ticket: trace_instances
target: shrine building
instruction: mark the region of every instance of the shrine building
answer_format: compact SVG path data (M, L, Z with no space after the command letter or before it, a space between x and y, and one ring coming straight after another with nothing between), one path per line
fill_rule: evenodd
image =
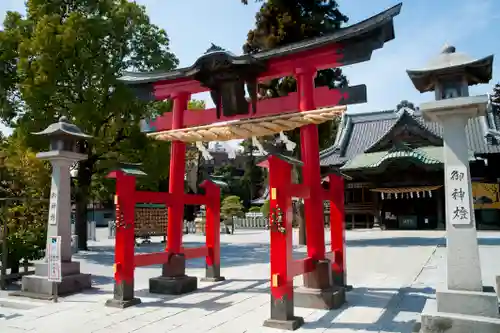
M378 225L393 229L444 229L445 221L442 127L437 123L424 121L421 112L410 103L403 101L396 109L365 113L344 114L333 146L320 153L322 168L338 168L347 178L345 192L346 228L368 228ZM498 185L500 176L500 146L499 139L500 118L490 103L485 116L470 118L466 129L470 159L470 170L473 183L473 198L478 229L500 229L500 206ZM480 83L487 83L491 80L493 55L477 60L456 51L454 47L447 47L423 69L408 71L408 75L417 89L422 92L435 90L437 99L468 96L468 86ZM450 75L449 85L439 88L429 86L433 76L444 72Z

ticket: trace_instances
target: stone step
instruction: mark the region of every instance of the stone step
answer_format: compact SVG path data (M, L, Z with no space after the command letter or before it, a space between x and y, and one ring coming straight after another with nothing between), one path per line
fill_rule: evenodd
M454 333L468 333L472 332L491 333L496 333L500 332L500 318L496 318L459 314L440 312L437 311L437 302L433 299L428 299L421 315L421 324L417 332L424 333L435 333L439 332Z

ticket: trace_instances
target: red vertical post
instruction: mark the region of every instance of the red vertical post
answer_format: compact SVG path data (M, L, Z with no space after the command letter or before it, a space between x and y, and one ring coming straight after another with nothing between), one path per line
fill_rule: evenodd
M184 142L174 140L171 144L171 152L169 182L169 192L172 198L168 210L167 239L166 251L169 253L168 262L164 263L162 267L162 275L149 279L149 291L152 293L175 295L191 292L197 289L197 278L185 274L186 263L184 254L182 252L183 221L184 211L184 186L186 146ZM173 103L172 129L179 129L183 127L183 114L187 108L190 97L189 93L182 92L172 95Z
M134 272L135 268L134 264L135 236L135 205L134 196L136 184L135 176L127 175L121 171L115 171L116 181L115 208L115 218L116 236L114 274L115 283L114 288L114 297L106 302L107 306L123 308L138 304L142 301L138 298L134 298Z
M206 210L206 245L208 249L208 255L206 258L206 276L201 280L214 282L226 280L220 274L220 188L211 181L205 180L200 186L205 189L205 195L207 199Z
M270 204L270 234L271 240L270 257L271 279L271 318L264 322L264 326L283 329L295 329L299 327L303 324L303 318L294 316L293 280L293 276L288 274L288 269L292 260L292 222L291 197L287 190L291 182L291 176L292 166L288 163L272 155L268 160L269 170Z
M311 124L300 128L301 142L301 154L303 165L303 184L310 188L310 197L304 201L307 249L308 256L316 260L323 260L325 256L324 225L323 210L322 200L320 195L321 191L321 179L319 157L319 137L317 125ZM307 111L315 109L314 96L314 79L317 71L313 68L303 68L297 70L296 74L298 86L299 104L300 111Z
M177 254L181 252L182 240L182 232L184 209L184 204L182 200L184 192L185 161L186 147L185 143L180 141L173 141L171 145L171 154L169 176L169 192L173 194L171 203L168 209L167 240L167 251L172 254ZM179 129L183 127L183 116L184 112L187 108L190 94L186 93L179 93L172 96L173 102L172 129Z
M344 199L344 180L341 176L334 174L329 174L330 208L330 221L331 243L331 250L334 255L334 260L332 263L332 269L333 281L336 286L346 287L346 264L345 241L345 222Z
M304 288L296 289L296 304L301 307L325 309L331 309L338 308L345 303L345 290L341 288L335 288L333 284L330 260L325 258L325 243L323 193L321 182L321 177L319 157L319 139L318 126L312 124L301 127L301 151L303 166L302 172L303 182L310 190L310 197L304 200L307 249L308 256L314 260L315 268L312 272L304 273ZM314 80L316 73L315 68L303 68L296 71L298 86L300 111L315 110L314 95Z

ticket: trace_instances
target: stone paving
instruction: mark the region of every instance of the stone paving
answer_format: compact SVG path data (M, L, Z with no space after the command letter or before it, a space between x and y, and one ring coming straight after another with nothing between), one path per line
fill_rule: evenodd
M112 296L113 240L106 239L104 230L99 230L98 241L90 243L90 251L77 254L74 259L81 261L82 272L93 273L94 289L88 292L63 298L57 304L12 297L0 293L0 333L32 332L47 333L69 332L73 333L150 332L160 333L165 332L183 333L198 332L223 333L239 333L248 332L277 333L283 331L261 327L263 321L269 317L269 235L267 231L238 230L235 235L222 235L222 273L228 280L220 283L199 283L199 291L181 296L160 296L147 293L148 278L159 275L159 266L136 269L136 294L144 301L141 305L123 310L104 307L104 302ZM445 282L445 253L443 231L347 231L347 281L355 287L348 295L348 305L338 310L331 311L296 308L296 314L304 317L306 324L295 332L410 332L427 298L432 297L436 288ZM500 233L479 232L484 285L494 285L494 276L500 273ZM202 278L204 271L203 260L189 260L187 273ZM187 246L195 246L203 242L203 236L186 235L184 241ZM163 245L158 243L139 246L137 252L159 251ZM295 254L298 258L305 255L305 248L295 245ZM301 285L300 276L295 283Z

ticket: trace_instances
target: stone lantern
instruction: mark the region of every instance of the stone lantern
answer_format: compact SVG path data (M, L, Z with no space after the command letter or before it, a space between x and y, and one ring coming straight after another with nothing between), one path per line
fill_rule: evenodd
M465 54L457 52L455 47L446 44L441 53L429 62L426 68L406 71L415 86L420 92L435 91L435 100L419 105L425 121L439 122L443 129L444 182L445 188L447 263L447 279L446 288L436 290L436 300L428 300L422 314L421 333L444 331L449 332L500 332L500 324L498 300L493 288L483 287L473 203L466 127L470 119L485 114L488 101L488 95L469 96L469 86L477 84L487 83L491 80L493 55L480 59L474 59Z
M61 117L58 122L50 125L44 130L33 134L48 137L50 141L50 151L37 153L37 158L50 161L52 168L52 178L49 207L47 237L56 236L61 236L61 262L62 282L58 283L57 290L58 294L71 294L91 287L91 275L80 273L80 262L72 262L71 233L71 182L70 167L76 162L86 159L87 155L77 152L77 144L79 140L91 138L91 136L85 134L76 126L68 121L66 117ZM24 276L22 282L22 291L28 295L33 294L44 295L48 297L54 294L53 283L48 281L48 267L47 258L42 262L36 264L35 275Z

